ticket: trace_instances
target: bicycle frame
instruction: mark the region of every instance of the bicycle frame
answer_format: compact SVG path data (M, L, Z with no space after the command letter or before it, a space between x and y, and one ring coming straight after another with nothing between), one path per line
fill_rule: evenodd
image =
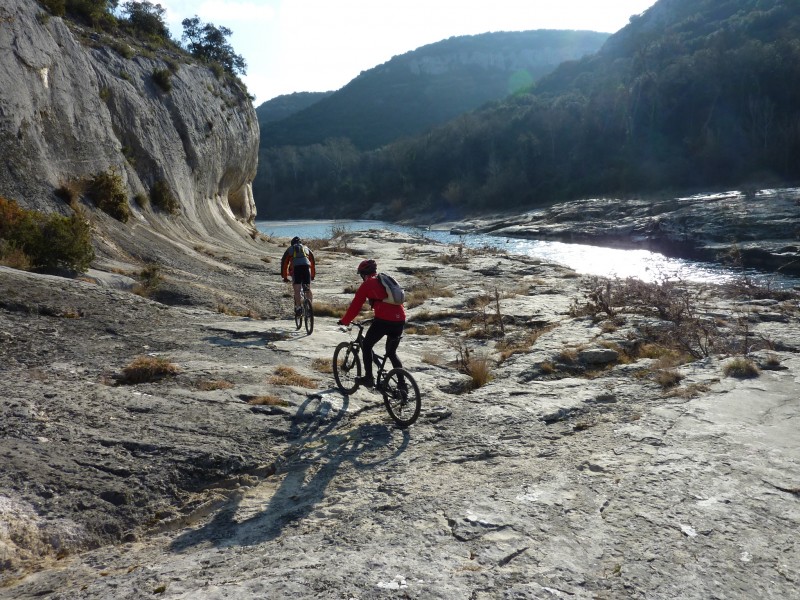
M374 363L377 368L377 372L375 377L376 387L379 388L386 373L385 364L387 360L387 356L378 354L373 348L372 358ZM350 323L360 329L356 337L352 342L354 352L363 354L364 328L371 323L373 319L369 319L359 322L355 322Z
M387 356L372 352L372 360L377 369L375 389L379 390L383 397L384 404L390 416L400 428L405 428L414 423L420 414L421 404L421 397L418 386L411 373L402 367L386 369ZM373 318L358 322L352 322L359 330L355 338L337 345L333 357L333 370L334 378L339 389L344 394L350 394L356 391L360 384L358 379L362 372L362 358L358 357L363 348L365 326L371 323ZM342 327L342 331L351 333L349 328Z
M303 323L305 323L307 333L310 335L313 330L313 312L311 300L309 297L310 287L308 284L301 284L298 290L300 302L300 312L298 313L295 307L295 324L298 330L299 330Z

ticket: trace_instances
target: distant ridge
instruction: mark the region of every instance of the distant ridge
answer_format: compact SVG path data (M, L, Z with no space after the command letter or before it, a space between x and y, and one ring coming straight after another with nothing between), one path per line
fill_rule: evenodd
M259 124L262 128L268 123L279 121L288 117L333 94L333 90L326 92L297 92L278 96L261 104L256 108Z
M535 30L520 32L501 32L454 37L410 51L362 73L343 88L283 119L264 122L261 134L261 147L303 146L322 142L329 138L347 138L358 148L364 150L378 147L402 137L416 134L480 106L526 88L564 61L577 59L598 51L610 34L586 31Z

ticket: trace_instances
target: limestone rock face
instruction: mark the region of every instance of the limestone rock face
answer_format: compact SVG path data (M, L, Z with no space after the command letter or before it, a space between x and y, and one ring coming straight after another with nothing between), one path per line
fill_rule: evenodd
M188 233L201 237L244 236L256 216L251 186L256 171L259 130L254 108L243 88L229 78L216 76L208 66L199 64L175 49L151 49L50 16L35 0L4 0L0 15L0 193L26 207L50 212L68 210L54 192L61 186L113 169L122 176L132 198L147 198L156 182L166 185L180 205L179 214L172 216L144 202L144 208L131 200L132 218L125 228L146 225L170 240Z

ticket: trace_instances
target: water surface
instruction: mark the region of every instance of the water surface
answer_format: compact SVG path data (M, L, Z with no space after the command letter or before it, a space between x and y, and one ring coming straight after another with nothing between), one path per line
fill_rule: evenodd
M657 281L665 278L710 283L724 283L742 275L738 272L714 264L668 257L658 253L640 249L620 249L589 245L552 241L519 239L487 234L450 234L449 230L431 230L374 220L352 221L316 220L310 221L257 221L256 226L262 233L287 240L296 235L308 239L329 237L334 228L348 230L353 232L377 229L399 232L422 236L439 242L473 248L489 247L504 249L512 253L525 255L564 265L582 274L624 278L633 277L646 281ZM751 277L775 287L787 287L798 284L797 280L776 275L751 272Z

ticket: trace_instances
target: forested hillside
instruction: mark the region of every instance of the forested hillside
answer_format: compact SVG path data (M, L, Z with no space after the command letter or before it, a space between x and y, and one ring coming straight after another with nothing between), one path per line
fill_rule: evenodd
M274 112L276 102L296 106L309 98L300 94L280 97L258 108L261 130L260 168L254 183L254 192L261 216L272 214L282 206L271 201L276 197L275 175L303 171L318 161L338 169L342 157L373 149L401 138L415 135L487 103L530 88L531 84L565 61L594 54L609 37L606 32L538 30L519 32L501 32L455 37L408 52L363 73L343 88L280 120L263 120L264 111Z
M526 88L566 60L575 59L595 53L607 39L609 34L585 31L538 30L519 32L501 32L455 37L408 52L363 73L339 91L284 120L268 124L262 131L261 147L316 144L331 138L347 138L360 150L372 149L405 136L418 133L433 125L441 124L463 113Z
M316 103L332 94L334 92L297 92L295 93L278 96L259 105L256 110L260 127L264 129L268 123L282 120Z
M781 184L800 180L800 45L800 9L794 0L662 0L610 38L596 55L564 64L537 83L529 94L519 94L456 119L420 137L401 141L376 151L362 153L344 145L322 150L298 149L293 162L270 162L271 205L293 206L295 202L320 207L316 214L328 216L355 216L376 205L386 208L385 218L402 218L424 213L465 213L499 209L522 210L564 199L611 194L640 194L668 189L705 188L746 184Z

